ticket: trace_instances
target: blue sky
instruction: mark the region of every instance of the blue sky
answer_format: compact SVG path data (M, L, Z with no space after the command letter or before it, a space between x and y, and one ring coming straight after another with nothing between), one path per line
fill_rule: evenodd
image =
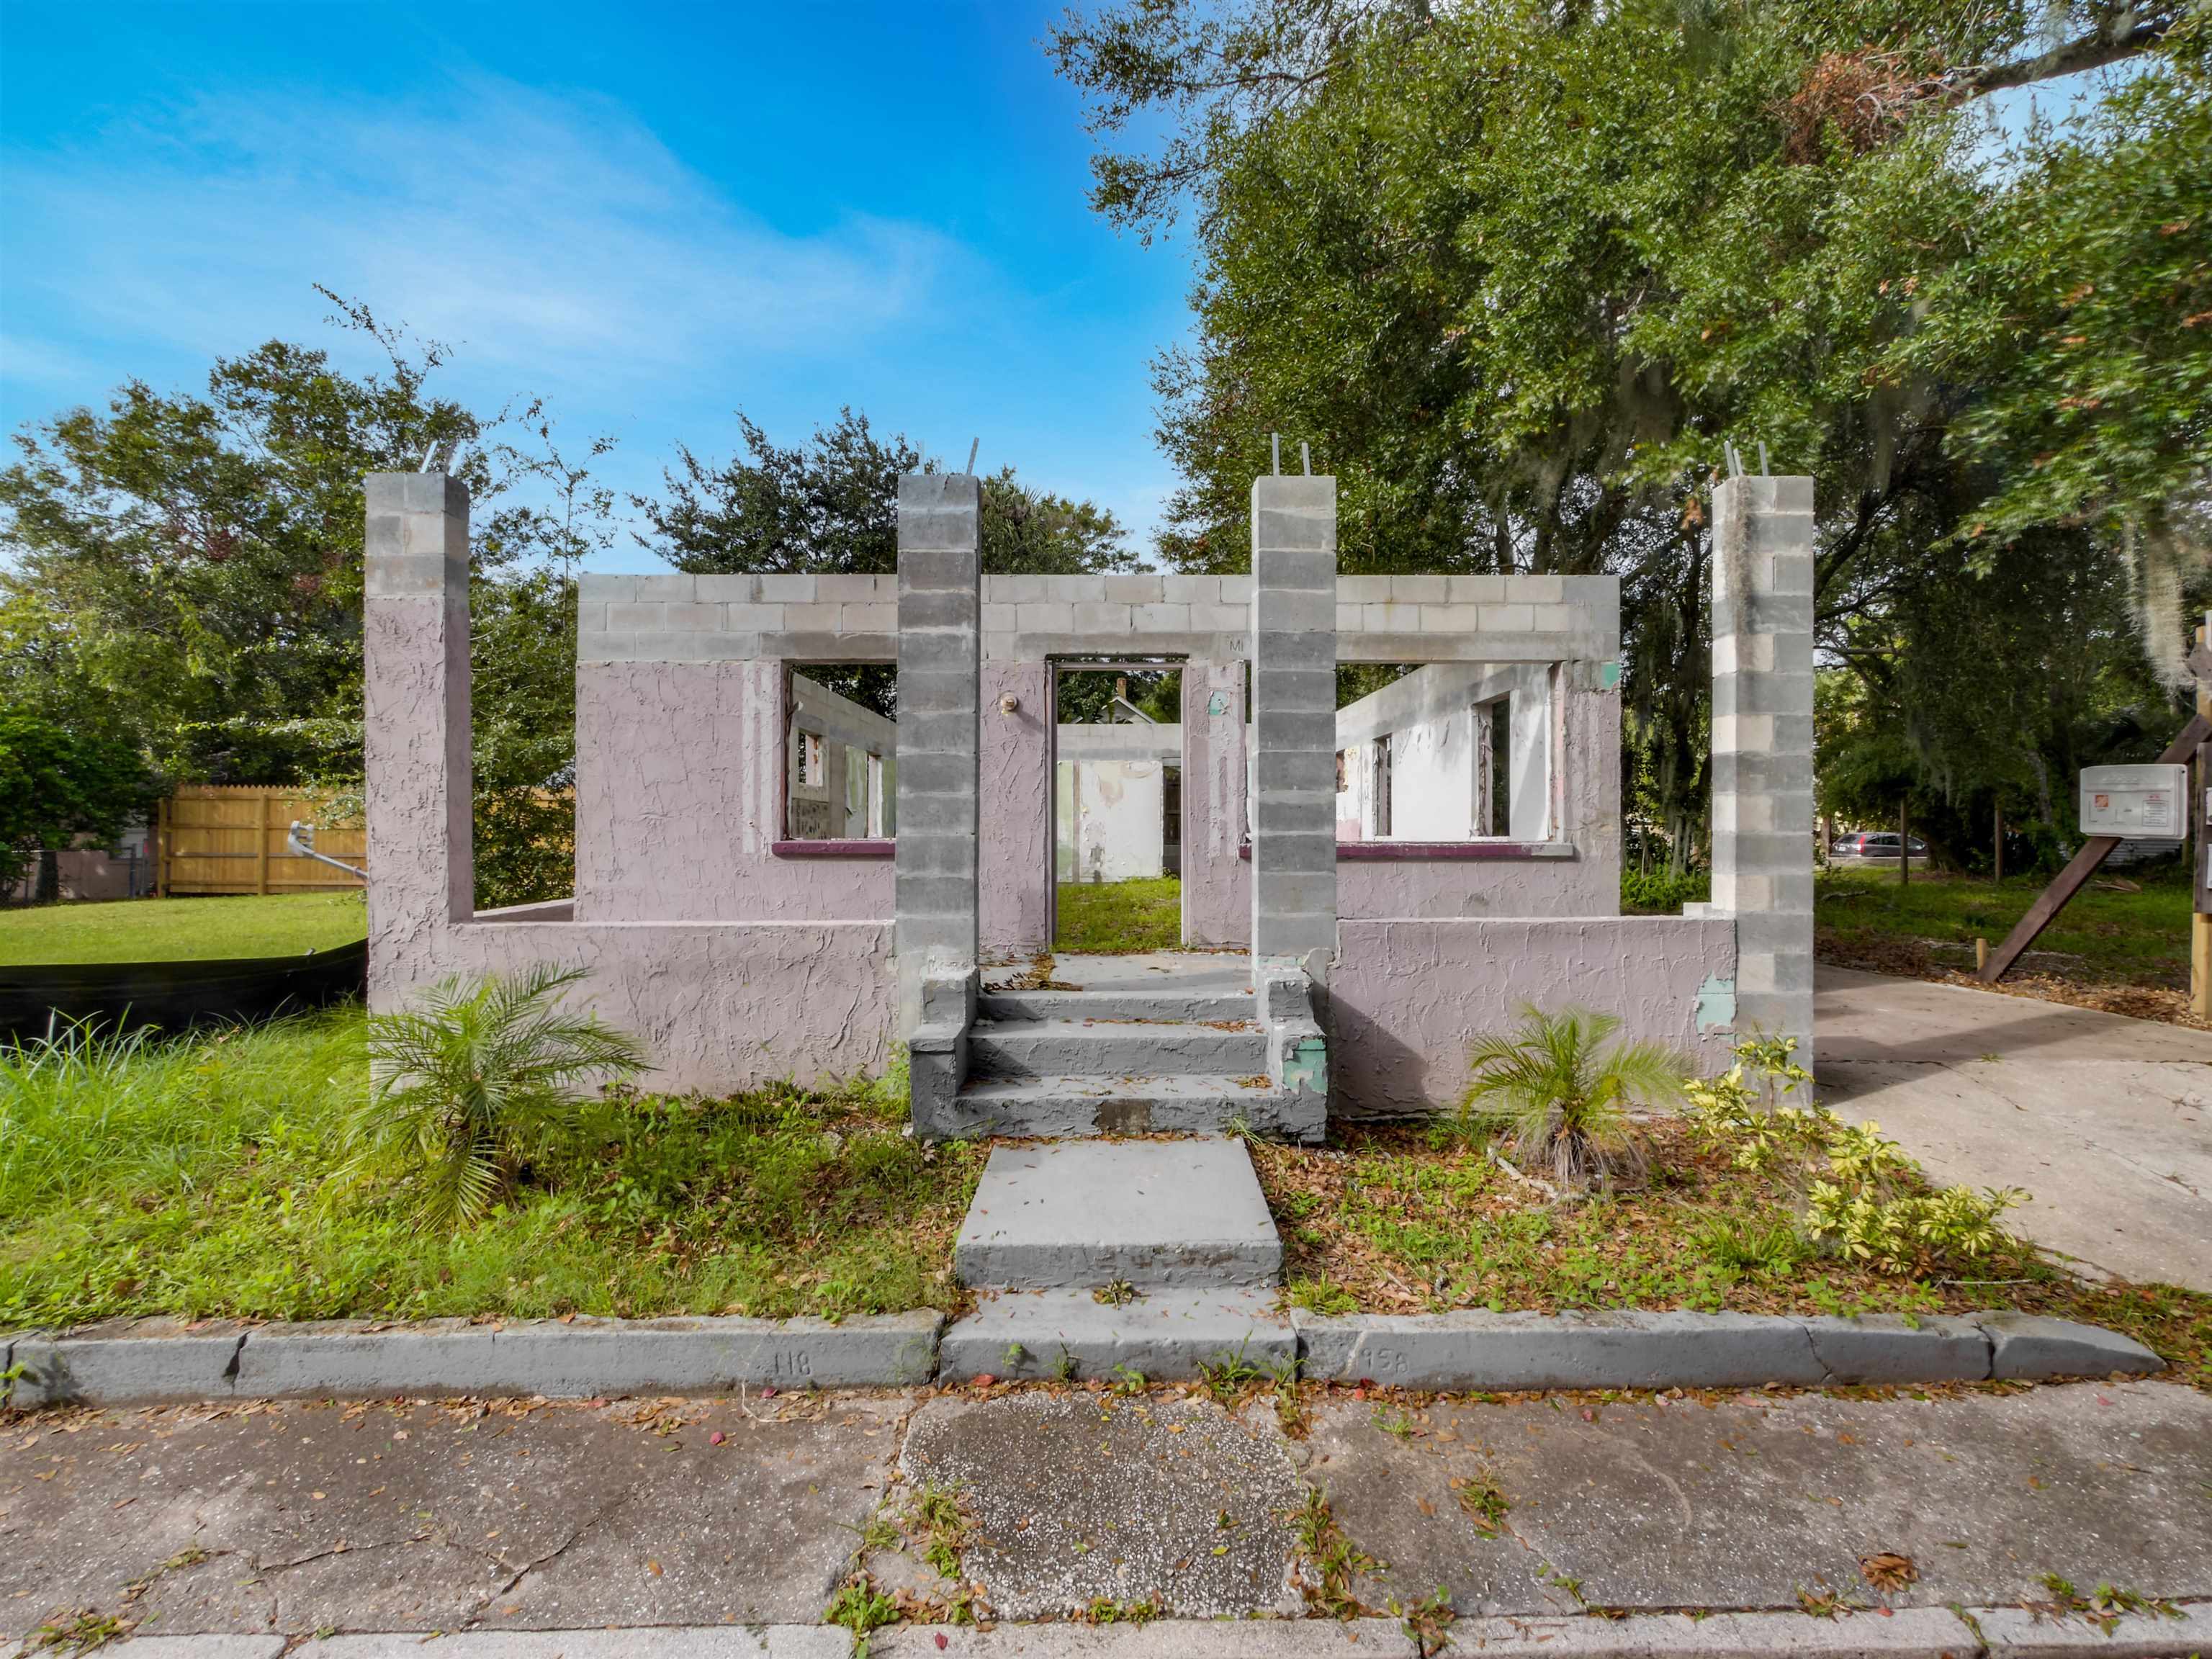
M738 406L789 443L848 404L956 461L979 436L981 469L1011 462L1032 483L1101 501L1146 536L1174 478L1154 444L1150 359L1187 329L1188 248L1117 234L1085 206L1088 146L1077 100L1036 46L1057 3L840 4L361 4L310 0L88 5L0 0L0 422L9 432L138 377L165 389L197 389L213 358L275 337L322 343L364 368L362 343L329 327L318 281L456 349L442 388L479 409L542 395L568 441L604 431L621 439L606 471L623 488L649 489L679 440L714 458L735 447ZM604 568L656 568L651 554L625 546Z

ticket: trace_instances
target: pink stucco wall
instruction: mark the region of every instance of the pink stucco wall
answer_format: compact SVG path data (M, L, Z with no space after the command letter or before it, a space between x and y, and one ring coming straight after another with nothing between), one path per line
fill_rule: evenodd
M1431 1112L1454 1108L1467 1076L1466 1054L1472 1038L1510 1025L1524 1003L1550 1012L1575 1004L1622 1017L1626 1036L1661 1042L1680 1050L1702 1070L1716 1070L1726 1059L1735 974L1735 929L1731 918L1609 917L1476 920L1344 920L1340 927L1340 956L1328 988L1332 1116L1360 1117Z
M509 970L524 963L546 963L588 973L582 994L602 1017L643 1041L657 1069L641 1082L656 1091L726 1093L787 1077L804 1085L823 1085L883 1069L896 1001L890 963L892 924L884 922L617 923L469 921L441 927L408 953L372 964L391 988L424 982L448 974Z
M579 665L577 685L576 913L582 922L755 920L889 921L894 911L891 860L784 856L771 850L781 836L785 664L776 659L709 662L588 662Z
M981 744L979 757L979 933L981 950L994 956L1028 957L1051 949L1052 769L1048 666L1042 661L986 661L981 665ZM1018 705L1012 714L1003 712L1001 701L1011 695Z
M403 1007L422 987L447 975L511 971L538 962L585 971L571 1006L587 1006L643 1040L657 1069L644 1081L656 1090L730 1092L785 1077L811 1085L880 1070L896 1005L889 861L807 864L786 888L797 905L861 907L866 884L839 890L830 878L881 883L881 898L854 920L784 920L770 903L759 784L731 736L760 717L763 677L781 672L772 664L586 665L580 676L580 749L589 757L580 778L579 852L592 872L604 914L576 920L474 919L471 829L466 495L434 475L375 475L369 481L369 566L365 619L365 749L369 859L369 1006L379 1012ZM709 906L723 915L749 891L762 895L759 912L730 921L697 920ZM603 909L619 904L664 915L609 921ZM670 883L643 874L654 866L681 878ZM635 848L605 846L636 836Z
M1248 947L1250 937L1249 866L1238 851L1245 837L1247 771L1243 660L1216 662L1193 659L1185 664L1182 684L1182 712L1185 752L1182 779L1184 943L1194 947Z

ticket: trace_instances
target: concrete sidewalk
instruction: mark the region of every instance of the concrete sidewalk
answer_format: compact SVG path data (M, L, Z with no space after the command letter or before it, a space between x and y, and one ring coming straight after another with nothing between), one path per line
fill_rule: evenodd
M1955 1185L2021 1187L2032 1198L2007 1224L2025 1236L2106 1274L2212 1292L2212 1034L2042 1001L1822 965L1817 977L1819 1097L1850 1119L1873 1118L1941 1180Z
M2045 1574L2185 1604L2212 1598L2212 1395L2142 1381L1869 1398L1769 1394L1603 1402L1589 1395L1411 1405L1310 1391L1304 1437L1287 1436L1265 1399L1235 1413L1178 1389L1127 1398L1080 1390L779 1396L765 1401L254 1405L21 1414L0 1421L0 1630L19 1637L79 1612L121 1620L143 1636L415 1632L382 1646L331 1646L332 1659L415 1650L422 1633L812 1626L863 1550L863 1528L928 1483L957 1492L967 1516L959 1571L1001 1621L994 1642L959 1652L1211 1652L1201 1646L1068 1647L1070 1629L1023 1647L1015 1621L1155 1610L1185 1619L1291 1617L1253 1652L1394 1652L1390 1644L1325 1648L1337 1626L1301 1619L1322 1586L1379 1614L1445 1587L1462 1617L1609 1627L1617 1610L1719 1609L1787 1614L1793 1652L1970 1650L1940 1610L2051 1603ZM882 1587L908 1591L917 1623L959 1588L878 1532L864 1559ZM1323 1493L1340 1553L1316 1561L1298 1521L1309 1486ZM455 1645L487 1659L589 1659L612 1648ZM1912 1638L1923 1646L1807 1647L1846 1629ZM2188 1630L2151 1614L2123 1621L2122 1634ZM1805 1616L1805 1607L1861 1613L1841 1624Z

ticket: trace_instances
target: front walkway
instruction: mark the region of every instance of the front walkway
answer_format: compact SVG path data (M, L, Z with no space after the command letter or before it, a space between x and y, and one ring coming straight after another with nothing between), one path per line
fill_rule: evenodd
M2015 1231L2104 1273L2212 1292L2212 1034L1996 993L1822 966L1815 981L1820 1098L1851 1120L1871 1118L1942 1181L1958 1185L2021 1187L2033 1197L2009 1221Z
M1300 1613L1388 1610L1446 1589L1462 1618L1547 1618L1614 1639L1659 1621L1608 1622L1621 1609L1763 1609L1786 1613L1790 1653L1829 1652L1812 1638L1838 1630L1887 1653L1887 1632L1948 1631L1918 1652L1974 1650L1942 1608L2035 1605L2057 1616L2046 1576L2191 1604L2191 1645L2200 1645L2212 1589L2212 1396L2168 1382L2099 1382L1875 1398L1767 1393L1628 1400L1571 1395L1420 1404L1310 1392L1297 1438L1262 1398L1233 1413L1185 1389L1127 1396L1084 1389L780 1396L763 1401L256 1405L19 1415L0 1422L0 1631L26 1636L64 1610L125 1621L143 1634L564 1631L813 1624L861 1552L879 1587L940 1599L957 1588L922 1564L924 1538L864 1528L934 1482L965 1514L942 1538L999 1618L1287 1617L1230 1652L1291 1651L1261 1633L1335 1631ZM2144 1652L2174 1621L2138 1615L2110 1643L2076 1613L2062 1626L2101 1652ZM410 1638L389 1652L479 1651ZM581 1641L570 1659L632 1650ZM1402 1651L1380 1640L1345 1653Z

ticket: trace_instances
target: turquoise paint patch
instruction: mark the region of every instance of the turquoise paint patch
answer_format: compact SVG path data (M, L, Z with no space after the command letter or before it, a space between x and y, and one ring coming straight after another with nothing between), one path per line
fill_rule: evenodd
M1228 713L1228 704L1225 694L1216 690L1210 696L1207 708L1208 714L1217 716Z
M1320 1036L1302 1037L1285 1055L1282 1082L1285 1091L1326 1093L1328 1087L1325 1041Z
M1599 665L1599 678L1601 689L1609 690L1619 686L1621 678L1621 665L1617 661L1608 661Z
M1733 1027L1736 1018L1735 985L1733 979L1710 975L1699 988L1697 1003L1697 1028L1701 1035L1719 1027Z

